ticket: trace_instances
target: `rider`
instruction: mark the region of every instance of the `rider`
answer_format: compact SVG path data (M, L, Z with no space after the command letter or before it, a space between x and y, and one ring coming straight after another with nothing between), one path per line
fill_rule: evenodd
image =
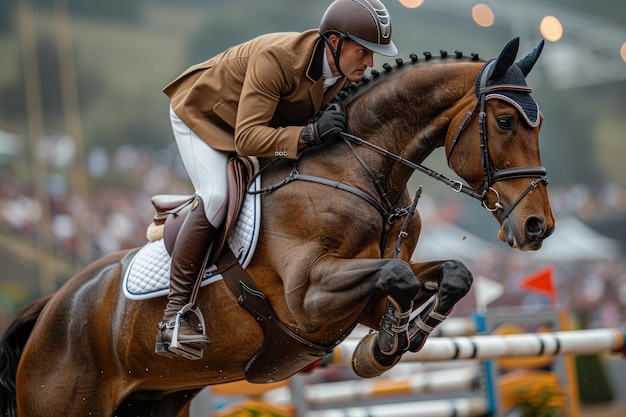
M229 49L203 63L190 67L163 90L171 99L170 116L176 142L185 167L195 189L194 207L182 225L172 256L168 301L159 328L156 349L157 353L167 354L173 335L177 312L188 303L197 280L201 278L205 254L225 216L227 192L226 167L229 156L235 152L246 156L298 159L305 147L323 144L345 129L347 120L341 110L330 105L315 123L306 124L308 120L333 98L348 81L359 81L367 67L373 66L373 53L394 57L398 52L391 39L391 21L385 6L378 0L335 0L327 9L318 28L299 33L277 33L264 35ZM185 320L179 324L178 342L195 349L205 349L210 343L208 337L199 333Z

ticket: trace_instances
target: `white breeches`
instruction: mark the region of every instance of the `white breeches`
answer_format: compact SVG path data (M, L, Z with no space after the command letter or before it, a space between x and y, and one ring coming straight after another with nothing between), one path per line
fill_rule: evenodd
M173 131L182 161L194 187L196 194L202 198L207 219L214 227L219 227L225 218L227 206L227 185L226 170L229 154L228 152L219 151L211 147L187 127L185 123L180 120L170 107L170 117Z

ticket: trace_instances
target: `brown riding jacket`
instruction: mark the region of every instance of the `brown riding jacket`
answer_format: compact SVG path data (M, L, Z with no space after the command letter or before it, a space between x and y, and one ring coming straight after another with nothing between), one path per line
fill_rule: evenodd
M205 62L190 67L163 90L170 97L173 110L184 123L210 146L219 150L260 157L281 157L294 159L298 158L298 144L303 125L340 91L346 80L342 78L324 94L322 71L324 44L316 28L302 33L276 33L261 36L231 48Z

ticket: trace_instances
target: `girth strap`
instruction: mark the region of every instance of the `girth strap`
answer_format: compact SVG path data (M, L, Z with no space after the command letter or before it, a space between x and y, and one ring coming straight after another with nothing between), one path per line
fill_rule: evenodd
M367 202L379 212L384 221L380 244L381 253L383 253L389 236L390 226L403 217L407 215L410 207L398 208L388 207L387 209L384 205L369 194L357 188L341 182L322 177L300 174L297 169L298 164L296 162L288 176L281 181L256 191L250 191L248 185L248 192L252 194L266 193L270 193L281 187L294 181L298 180L321 184L345 191L357 196ZM274 162L266 166L249 181L254 181L256 175L272 166Z
M384 221L380 244L380 248L381 254L384 253L389 237L391 226L398 220L403 217L407 216L411 209L411 206L401 208L397 208L392 212L388 210L380 203L368 194L357 188L337 181L327 179L322 177L312 176L300 174L296 170L296 175L292 178L295 180L300 180L322 184L345 191L349 192L363 199L376 209L381 215Z
M376 209L387 222L390 222L394 213L390 213L375 199L368 194L359 189L338 181L331 180L321 177L306 175L298 173L294 179L322 184L345 191L349 192L361 198L366 201Z

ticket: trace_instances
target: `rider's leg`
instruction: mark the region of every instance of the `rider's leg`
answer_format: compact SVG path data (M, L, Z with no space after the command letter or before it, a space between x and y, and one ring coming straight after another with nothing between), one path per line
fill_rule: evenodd
M201 279L204 260L206 254L225 215L227 190L226 169L228 153L215 150L209 146L196 135L170 110L173 130L182 160L196 191L197 196L193 208L181 227L172 255L170 278L170 290L163 320L159 326L161 330L157 343L157 351L163 352L163 346L167 347L171 342L177 312L188 303L197 280ZM178 343L198 349L207 348L210 342L208 338L191 327L187 321L182 321L179 326Z
M197 280L201 278L205 256L215 234L215 228L207 220L201 203L203 198L197 196L192 209L184 221L182 225L173 250L170 274L170 285L167 305L164 311L163 319L159 326L161 331L159 342L166 347L171 343L175 326L177 314L189 301ZM198 349L208 348L210 342L207 336L196 331L183 316L178 329L178 343ZM157 351L164 350L157 347Z

